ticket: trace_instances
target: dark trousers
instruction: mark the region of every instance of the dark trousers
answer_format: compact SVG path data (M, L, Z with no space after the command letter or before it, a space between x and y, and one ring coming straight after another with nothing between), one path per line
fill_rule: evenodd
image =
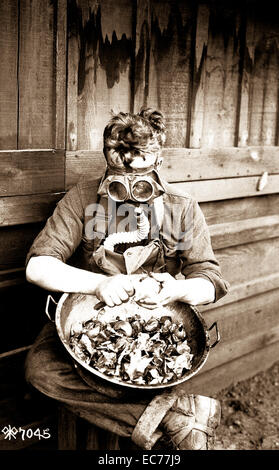
M152 391L144 392L115 385L94 376L85 370L74 364L59 338L54 323L48 323L44 327L28 354L25 365L26 380L40 392L64 404L73 412L82 418L95 425L124 437L130 437L139 418L148 404L156 394Z

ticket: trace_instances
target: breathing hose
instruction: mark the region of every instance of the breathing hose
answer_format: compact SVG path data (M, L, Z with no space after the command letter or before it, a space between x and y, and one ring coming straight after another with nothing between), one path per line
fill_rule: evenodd
M148 234L150 229L150 225L148 219L144 213L143 209L137 206L134 211L135 216L137 220L137 229L133 231L127 232L118 232L111 234L105 239L104 244L104 248L114 252L114 246L118 244L125 243L135 243L140 241L146 238Z

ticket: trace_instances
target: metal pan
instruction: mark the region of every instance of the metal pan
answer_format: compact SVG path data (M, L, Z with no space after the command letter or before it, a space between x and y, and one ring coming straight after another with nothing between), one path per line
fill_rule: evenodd
M47 299L46 309L46 313L51 320L55 322L59 338L73 360L82 367L94 375L99 377L107 381L121 386L139 389L160 389L174 386L192 378L204 365L208 357L210 349L219 343L220 337L216 321L208 329L205 322L197 308L181 302L176 302L164 307L164 313L161 309L149 310L141 307L140 313L143 319L147 320L152 316L156 316L169 315L175 321L182 322L187 333L187 340L193 355L192 368L188 371L178 380L164 384L148 385L142 385L127 383L108 376L102 373L85 363L76 356L69 345L69 341L72 323L86 321L93 318L97 318L104 321L112 321L125 309L130 315L132 306L128 302L119 306L99 310L100 302L94 295L74 294L63 294L58 303L49 295ZM55 320L52 320L49 311L49 304L52 300L56 305ZM210 332L214 327L216 338L213 344L210 344Z

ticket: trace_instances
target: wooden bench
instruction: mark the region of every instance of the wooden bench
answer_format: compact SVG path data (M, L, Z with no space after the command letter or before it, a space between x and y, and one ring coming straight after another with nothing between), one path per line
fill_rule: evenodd
M75 415L65 407L63 405L59 405L58 414L58 450L78 450L82 449L91 450L120 450L119 443L119 438L116 434L106 431L86 422Z

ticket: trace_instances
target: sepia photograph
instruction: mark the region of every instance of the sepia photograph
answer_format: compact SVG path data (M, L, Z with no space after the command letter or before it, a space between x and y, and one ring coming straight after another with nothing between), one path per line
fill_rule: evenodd
M189 457L241 455L262 456L279 448L279 19L276 0L0 0L0 395L0 450L15 455L72 451L92 455L92 464L133 468L146 465L185 466Z

